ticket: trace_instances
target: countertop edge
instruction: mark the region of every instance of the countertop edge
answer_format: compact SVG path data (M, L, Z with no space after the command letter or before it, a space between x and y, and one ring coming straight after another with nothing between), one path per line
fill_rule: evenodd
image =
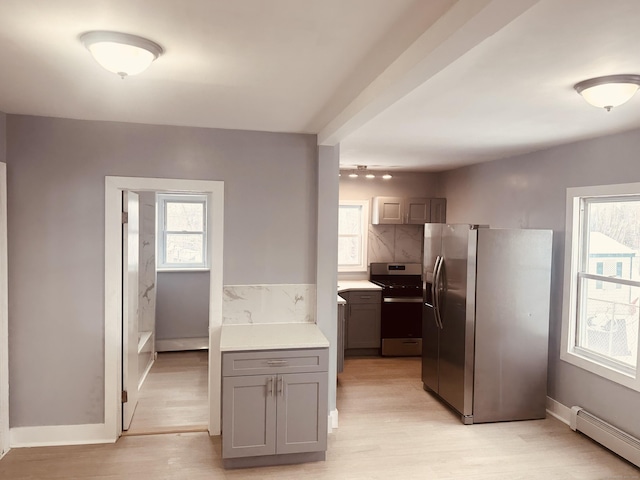
M220 352L271 350L298 349L323 348L329 348L330 342L315 323L276 323L272 324L265 324L223 325L220 340Z

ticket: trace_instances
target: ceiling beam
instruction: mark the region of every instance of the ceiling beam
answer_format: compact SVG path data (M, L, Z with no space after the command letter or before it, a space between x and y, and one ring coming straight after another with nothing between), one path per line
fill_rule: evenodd
M503 28L535 5L540 0L477 0L472 2L468 1L459 1L428 29L406 50L394 61L345 108L318 133L318 145L336 145L348 136L384 110L454 62L483 41Z

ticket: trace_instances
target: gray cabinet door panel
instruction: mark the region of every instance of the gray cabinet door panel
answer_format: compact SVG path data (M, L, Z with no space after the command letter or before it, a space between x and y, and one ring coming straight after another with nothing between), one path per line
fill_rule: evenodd
M446 223L446 198L437 198L431 199L430 206L430 222L435 223Z
M320 451L326 450L327 438L327 418L328 386L325 373L307 373L305 374L292 374L279 376L278 383L277 422L277 445L276 450L278 454Z
M380 315L381 307L380 303L367 303L363 304L348 304L347 332L347 349L358 348L380 348Z
M407 198L405 205L405 218L407 224L420 224L429 223L431 220L431 216L430 199L426 198Z
M227 377L223 379L223 413L222 424L223 434L222 449L224 458L229 458L264 455L271 455L276 453L275 431L276 427L276 404L275 387L276 377L272 375Z

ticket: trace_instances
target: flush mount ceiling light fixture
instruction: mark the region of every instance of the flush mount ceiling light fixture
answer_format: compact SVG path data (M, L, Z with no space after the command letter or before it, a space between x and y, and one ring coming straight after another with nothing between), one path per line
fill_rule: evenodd
M139 74L149 67L153 61L164 52L162 47L153 41L134 35L124 33L107 31L91 31L80 36L80 40L91 53L96 61L105 69L123 77Z
M597 107L604 108L609 112L612 108L620 105L631 99L640 86L640 75L632 74L620 74L593 78L577 83L573 88L589 103Z

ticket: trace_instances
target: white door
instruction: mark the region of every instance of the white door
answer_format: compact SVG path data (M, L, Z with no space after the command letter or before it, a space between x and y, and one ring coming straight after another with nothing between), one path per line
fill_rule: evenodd
M9 449L9 403L8 356L8 317L7 276L8 272L7 265L7 201L6 178L6 164L0 162L0 459Z
M124 191L123 196L123 219L122 232L123 266L122 289L123 306L122 317L123 321L122 328L122 364L123 368L122 377L123 382L122 429L127 430L129 429L138 400L138 311L139 227L139 199L136 193Z

